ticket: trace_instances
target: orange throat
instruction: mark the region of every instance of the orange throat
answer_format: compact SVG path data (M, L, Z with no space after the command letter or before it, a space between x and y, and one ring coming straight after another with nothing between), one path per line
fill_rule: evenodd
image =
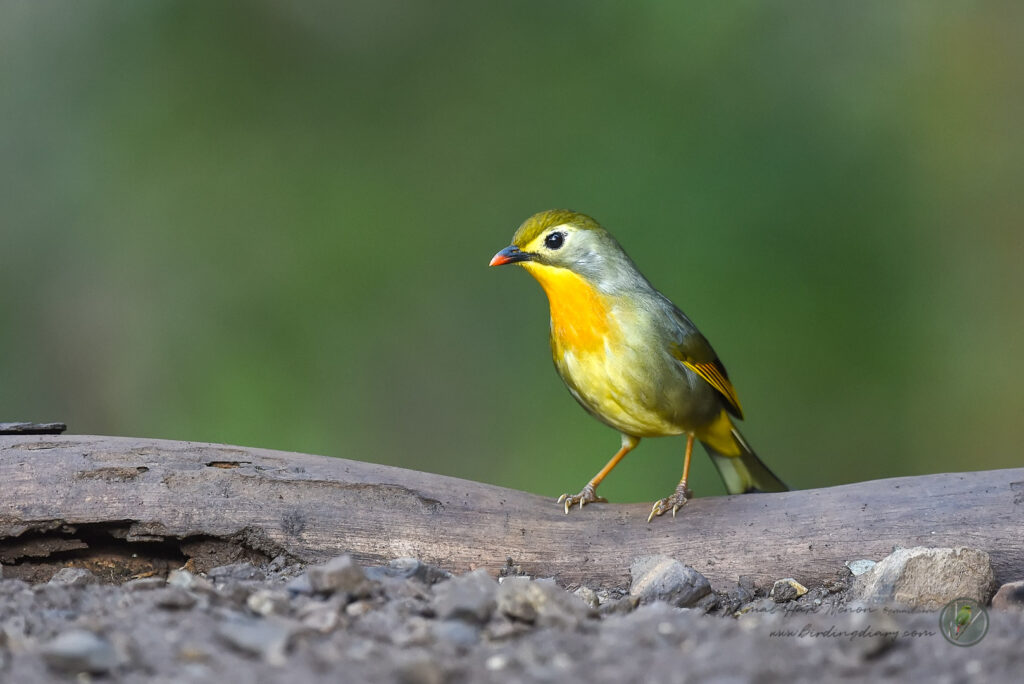
M543 286L549 302L553 351L560 355L566 351L577 353L595 351L603 348L606 337L610 330L609 306L604 296L580 276L566 269L527 262L522 265Z

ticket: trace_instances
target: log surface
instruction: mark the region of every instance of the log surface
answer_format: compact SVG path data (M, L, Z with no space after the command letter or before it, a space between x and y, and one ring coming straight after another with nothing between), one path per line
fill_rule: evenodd
M78 553L96 541L78 532L105 524L125 544L177 543L187 559L206 542L223 540L269 558L282 553L310 563L348 552L362 562L376 564L409 555L458 573L478 567L497 573L509 558L526 573L594 587L628 586L630 561L639 556L664 553L695 567L723 590L747 574L763 584L790 575L809 586L837 576L847 560L883 558L896 546L970 546L990 553L997 582L1024 578L1024 468L897 478L795 492L700 498L689 503L674 520L669 515L646 523L649 504L594 504L566 515L551 498L444 476L343 459L214 444L91 436L0 436L0 561L11 566L49 552Z

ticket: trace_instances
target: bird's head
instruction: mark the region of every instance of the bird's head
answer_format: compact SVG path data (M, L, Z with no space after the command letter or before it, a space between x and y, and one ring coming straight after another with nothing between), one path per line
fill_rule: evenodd
M511 245L495 254L489 265L494 266L514 263L522 265L537 278L554 269L564 269L581 276L600 289L610 291L643 279L617 241L592 218L584 214L567 210L547 210L531 216L515 232Z

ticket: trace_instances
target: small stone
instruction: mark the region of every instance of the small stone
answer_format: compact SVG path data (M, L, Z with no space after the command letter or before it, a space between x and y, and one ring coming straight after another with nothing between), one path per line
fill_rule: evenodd
M241 562L213 568L206 573L208 577L216 582L225 582L230 580L245 581L261 581L266 579L265 573L250 562Z
M329 601L313 601L300 608L296 616L304 626L322 633L329 633L339 626L340 618L339 612L341 609L337 600L333 599Z
M351 617L358 617L364 615L372 610L373 604L369 601L363 600L359 600L348 604L345 608L345 614Z
M313 593L313 589L310 583L307 573L303 573L291 579L285 584L285 588L291 595L307 595Z
M124 590L129 592L146 591L161 588L167 585L166 581L163 577L155 576L151 576L136 579L126 582L121 585Z
M432 643L434 639L432 632L432 621L420 616L412 616L401 623L391 635L391 640L394 645L404 649L413 646L426 646Z
M600 601L597 593L593 590L585 586L581 586L573 593L587 605L595 610L600 606Z
M994 586L994 578L988 553L980 550L962 547L952 548L915 547L911 548L899 548L876 564L873 568L856 578L850 598L871 603L896 603L927 610L937 610L953 599L964 597L986 604Z
M72 630L59 635L41 649L41 654L44 660L50 667L68 674L82 673L103 674L110 672L118 665L118 657L112 645L105 639L85 630Z
M847 561L845 564L849 569L854 577L859 576L872 569L877 564L876 561L867 559L858 559L860 560Z
M217 634L230 645L241 652L262 657L269 664L279 666L286 662L287 650L291 637L296 630L287 622L280 619L254 619L242 617L234 617L221 624L217 630Z
M483 623L487 622L496 607L497 582L481 569L441 582L435 586L432 604L435 613L442 619L455 619Z
M630 570L632 578L629 595L638 597L641 604L657 600L662 600L679 607L691 607L700 599L711 592L710 583L704 576L693 568L667 556L657 555L637 558L632 564Z
M372 593L373 585L361 567L349 555L343 555L334 558L321 565L312 566L307 569L307 577L314 592L325 593L344 592L353 597L366 597Z
M213 584L209 579L197 576L186 570L175 570L168 574L167 584L171 586L177 586L187 590L200 591L207 594L215 594L216 590Z
M722 599L712 591L694 603L692 607L695 609L705 613L715 610L721 605Z
M508 576L500 585L497 592L497 610L511 618L545 627L575 628L590 615L591 609L576 596L560 588L551 580L533 580L523 577Z
M480 638L480 626L461 620L454 619L450 620L439 620L432 624L431 632L436 640L450 643L459 648L468 649L477 643Z
M273 614L284 614L288 611L289 605L289 595L285 592L276 590L264 589L258 589L249 595L246 600L246 604L249 609L255 613L263 616L267 616Z
M169 586L156 590L153 593L156 598L155 605L162 608L173 610L178 610L190 608L196 604L197 600L195 596L187 590L179 586Z
M789 577L775 581L769 595L776 603L782 603L790 601L800 597L807 593L808 589L793 578Z
M1002 585L993 597L991 606L995 610L1004 610L1009 611L1024 612L1024 581L1016 581L1008 583Z
M98 579L95 575L88 570L83 568L65 567L56 572L49 581L49 584L67 586L85 586L97 583Z
M610 598L606 601L602 602L599 608L599 614L603 616L622 615L630 613L635 610L640 603L640 596L626 596L621 598Z
M399 684L443 684L450 680L442 666L434 659L427 657L423 657L403 663L396 669L395 678Z

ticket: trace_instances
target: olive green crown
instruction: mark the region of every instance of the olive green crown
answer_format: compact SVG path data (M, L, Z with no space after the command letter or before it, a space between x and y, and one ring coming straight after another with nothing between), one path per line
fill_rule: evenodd
M523 248L548 229L561 225L571 225L580 230L592 230L599 231L603 229L593 218L581 213L564 209L554 209L537 213L526 220L515 233L512 241L514 245Z

